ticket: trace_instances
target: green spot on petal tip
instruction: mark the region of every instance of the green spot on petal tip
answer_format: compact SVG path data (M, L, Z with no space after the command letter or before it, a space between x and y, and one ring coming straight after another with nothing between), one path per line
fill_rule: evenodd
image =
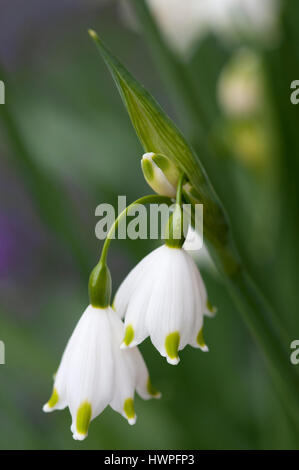
M132 341L134 337L134 330L131 324L126 327L125 333L124 340L123 338L123 343L127 346L129 346Z
M147 390L149 394L150 395L155 398L160 398L161 396L161 392L160 392L153 386L151 382L150 377L148 377L147 386Z
M175 363L174 364L178 362L178 350L179 348L180 336L179 332L174 332L169 334L166 338L165 343L165 349L168 357L171 361L171 363Z
M85 435L87 434L89 425L91 420L92 413L92 409L90 403L86 401L80 405L80 406L77 412L76 425L76 429L78 433L78 434Z
M211 315L215 315L217 311L217 308L213 306L209 300L208 301L207 299L206 306Z
M127 398L124 403L124 411L125 415L130 423L130 424L134 424L135 420L135 415L134 402L132 398Z
M201 329L198 333L196 340L197 343L203 351L208 351L208 348L205 342L203 334L203 328L201 328Z
M47 404L49 408L52 408L58 403L59 397L58 393L56 388L54 388L51 396Z

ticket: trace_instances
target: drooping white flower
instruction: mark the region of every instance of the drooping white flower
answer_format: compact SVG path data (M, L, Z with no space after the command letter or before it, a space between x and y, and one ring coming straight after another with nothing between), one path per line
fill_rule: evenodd
M171 247L163 245L146 256L128 275L119 288L114 301L114 305L118 313L125 318L125 334L121 348L133 347L142 342L149 335L152 342L162 356L166 357L169 363L174 364L179 363L178 350L182 349L188 344L200 348L204 351L208 350L203 338L203 319L205 314L211 316L214 312L207 299L207 293L203 281L194 261L184 249Z
M43 408L46 413L57 409L63 409L68 406L72 417L71 429L74 439L83 440L87 435L90 421L99 415L108 404L127 419L130 424L134 424L136 420L133 401L135 389L142 398L146 399L161 396L151 384L147 368L141 354L137 348L126 351L121 350L120 346L124 332L124 326L119 317L111 307L103 308L97 308L89 305L80 319L66 347L58 370L56 374L52 396Z

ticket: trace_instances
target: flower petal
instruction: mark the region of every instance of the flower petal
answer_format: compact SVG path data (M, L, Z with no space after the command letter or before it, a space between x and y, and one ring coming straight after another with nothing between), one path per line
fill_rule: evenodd
M141 353L137 347L136 347L129 350L130 356L130 360L131 360L136 371L136 389L138 393L142 398L146 400L152 398L159 398L163 395L152 385L147 367Z
M113 347L113 354L115 365L114 373L115 375L114 388L110 405L113 409L123 415L128 420L130 424L134 424L136 420L136 416L134 410L133 401L137 372L135 365L131 360L131 349L127 350L120 350L120 344L124 331L124 325L115 312L111 309L109 316L110 326L111 324Z
M157 251L162 247L159 248L150 253L141 260L130 272L121 284L117 292L113 303L113 307L120 317L123 318L125 315L129 303L134 296L138 289L140 285L144 285L145 279L146 274L150 272L150 266L154 264L157 255Z
M158 267L159 271L155 273L155 282L152 286L153 292L148 306L147 313L146 324L153 343L163 357L164 355L170 363L177 364L179 361L177 354L174 354L174 345L177 345L177 350L183 349L190 340L192 331L194 327L194 301L192 289L192 277L189 269L188 260L186 259L187 253L180 249L175 249L165 246L161 254Z
M112 341L108 315L107 310L89 306L84 313L78 325L79 333L74 344L69 364L67 387L67 397L70 410L72 415L74 432L74 438L83 438L82 433L78 427L81 422L80 417L83 404L89 403L91 410L90 421L100 414L110 401L112 394L114 371L114 364L111 345Z

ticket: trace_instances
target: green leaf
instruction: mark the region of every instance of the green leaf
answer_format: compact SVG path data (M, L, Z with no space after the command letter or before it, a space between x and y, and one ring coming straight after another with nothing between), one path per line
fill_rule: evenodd
M165 154L184 171L195 185L202 185L206 178L198 160L180 132L174 124L164 112L160 106L149 93L127 70L110 52L94 31L89 30L89 34L93 38L99 49L114 79L125 106L130 116L133 125L145 152L152 152Z
M180 131L151 95L110 52L94 30L89 30L89 34L95 42L102 56L112 75L137 135L145 151L164 154L180 168L187 176L192 188L192 199L186 194L187 202L198 202L204 205L205 215L204 220L205 235L211 243L219 249L221 243L221 250L230 243L229 239L228 226L223 209L197 156Z

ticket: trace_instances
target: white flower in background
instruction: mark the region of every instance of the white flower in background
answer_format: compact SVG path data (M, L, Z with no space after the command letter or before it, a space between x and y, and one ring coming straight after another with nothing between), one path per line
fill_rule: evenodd
M222 71L218 83L218 100L223 110L227 115L237 118L253 115L260 109L264 100L262 71L259 57L252 51L248 49L242 49L236 52Z
M56 374L52 396L43 408L46 413L57 409L63 409L68 406L72 417L71 429L74 439L83 440L87 435L90 421L99 415L108 404L127 419L130 424L134 424L136 420L133 401L135 389L142 398L159 397L160 395L152 386L149 377L148 371L140 352L137 348L126 351L121 350L120 346L124 332L124 326L119 317L111 307L103 309L89 305L80 319L66 347L58 370Z
M193 44L197 40L206 33L208 27L204 10L203 1L201 0L146 0L161 30L164 34L169 44L182 53L186 52Z
M280 0L199 0L206 9L207 21L211 30L215 33L225 38L232 39L242 38L243 34L262 40L273 40L273 35L276 30L277 26L279 8Z
M209 32L213 32L222 38L227 39L234 40L241 36L245 33L262 40L273 40L273 35L276 31L279 5L279 0L159 0L147 0L149 6L160 28L170 45L180 52L183 53L187 52L194 44L198 40ZM128 1L125 11L126 18L130 20L130 25L134 24L129 8L130 4Z
M119 288L114 301L114 305L118 313L125 318L126 331L121 348L133 347L140 343L148 336L161 355L165 357L170 364L175 364L179 363L178 350L182 349L188 344L200 348L204 351L208 350L203 338L203 319L205 314L211 316L214 312L207 299L207 294L203 281L194 261L184 249L178 248L173 248L163 245L145 257L129 274Z
M277 147L273 130L273 125L269 119L267 93L265 92L264 71L259 55L247 48L243 48L235 52L223 69L218 80L217 89L218 101L221 108L228 119L223 119L221 132L224 140L231 149L231 154L246 166L252 168L256 171L265 171L275 155Z

